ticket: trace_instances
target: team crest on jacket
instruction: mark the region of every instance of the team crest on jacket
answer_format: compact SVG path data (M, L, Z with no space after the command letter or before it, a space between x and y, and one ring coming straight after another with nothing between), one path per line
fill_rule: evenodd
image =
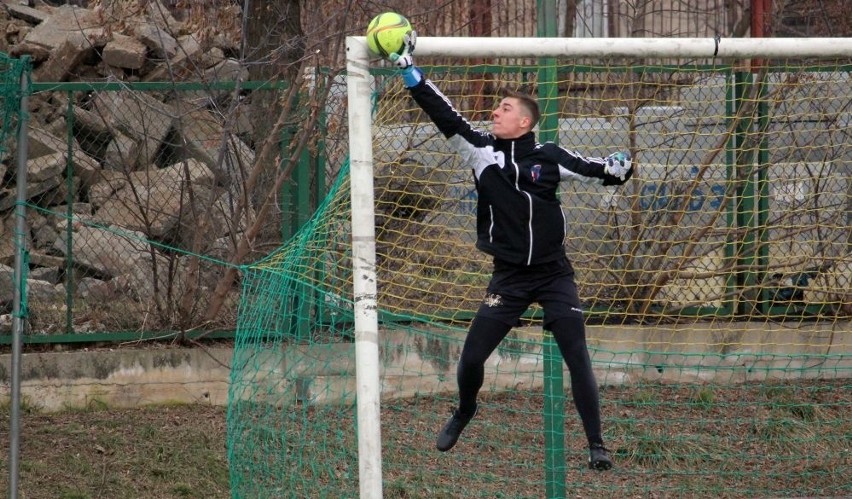
M540 177L541 171L541 165L539 164L535 164L530 168L531 176L533 182L537 182Z

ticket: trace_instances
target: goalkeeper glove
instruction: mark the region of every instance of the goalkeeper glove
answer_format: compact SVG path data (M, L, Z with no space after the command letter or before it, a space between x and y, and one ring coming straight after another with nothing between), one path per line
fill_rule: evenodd
M400 73L403 78L404 84L407 88L415 87L423 78L422 71L414 65L413 54L415 48L417 33L413 30L404 36L403 43L403 51L399 54L395 53L391 53L388 58L393 63L400 69Z
M629 153L617 152L606 157L604 170L606 174L619 178L623 182L627 180L632 172L632 162Z

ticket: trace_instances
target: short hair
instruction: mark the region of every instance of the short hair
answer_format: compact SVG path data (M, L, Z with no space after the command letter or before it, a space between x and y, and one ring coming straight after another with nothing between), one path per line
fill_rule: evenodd
M531 124L530 129L534 128L539 121L541 116L537 100L531 96L525 93L507 88L503 88L500 93L502 98L514 98L518 100L520 104L527 112L531 118Z

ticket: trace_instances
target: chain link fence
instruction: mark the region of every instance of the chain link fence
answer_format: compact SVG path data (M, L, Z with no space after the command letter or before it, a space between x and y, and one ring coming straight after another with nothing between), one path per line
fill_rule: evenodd
M235 325L238 275L227 276L228 269L235 273L239 262L232 259L245 232L258 223L262 229L244 258L253 260L286 240L324 194L327 174L315 148L295 151L293 123L284 125L276 142L273 160L258 166L257 155L264 138L256 136L251 115L258 112L255 101L276 101L284 91L280 84L249 82L238 87L230 82L214 88L206 84L148 84L144 89L124 84L68 84L36 85L31 107L34 118L28 128L26 242L30 269L27 276L29 335L81 334L125 332L187 332L195 329L232 331ZM0 210L4 227L11 225L14 197L4 196ZM274 182L288 167L293 153L298 182ZM271 203L261 224L257 221L264 205ZM12 257L11 246L2 255L4 261ZM4 193L16 186L5 185Z
M98 339L100 333L130 332L129 339L148 333L232 331L235 325L240 264L256 260L279 247L302 227L319 205L347 159L345 77L341 75L342 55L328 44L328 28L342 12L348 15L343 34L361 34L368 19L383 9L405 12L423 36L536 36L541 15L555 15L558 36L747 36L750 3L715 0L665 1L650 10L650 3L614 1L450 0L437 9L430 2L363 2L353 7L335 0L324 2L314 10L301 8L306 47L324 47L303 66L305 79L296 93L279 81L233 83L244 63L203 36L192 52L185 48L193 39L177 39L170 72L157 66L139 82L142 69L124 70L130 84L111 76L98 83L52 82L50 65L42 64L30 103L27 215L29 339L67 335ZM163 3L189 32L214 22L226 33L238 31L239 6L216 0L221 8L211 15L200 2ZM613 112L593 87L606 88L599 82L578 79L565 87L565 117L604 118ZM799 1L793 10L771 12L775 25L795 24L798 35L844 34L844 23L832 23L833 32ZM0 226L6 236L14 232L15 150L11 142L5 152L0 190ZM638 199L656 207L669 198L649 187ZM9 236L0 247L0 263L10 266L15 249ZM487 114L488 82L477 82L482 103ZM98 62L79 74L63 73L62 78L82 79ZM107 47L86 57L109 59ZM119 15L118 3L101 12ZM204 70L202 58L220 61ZM317 124L306 125L319 107ZM581 89L588 88L587 99L576 98ZM0 321L0 331L8 331L8 321ZM189 83L162 82L170 77ZM787 196L796 202L795 187Z

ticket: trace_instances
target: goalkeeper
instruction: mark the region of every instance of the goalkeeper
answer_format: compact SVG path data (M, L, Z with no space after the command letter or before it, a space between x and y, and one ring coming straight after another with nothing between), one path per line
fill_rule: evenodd
M459 404L437 436L437 450L448 451L455 445L462 432L477 412L477 395L483 384L485 362L531 304L536 301L544 310L544 328L551 332L569 369L573 398L589 444L589 468L597 470L611 469L612 461L602 439L599 394L586 344L583 315L574 279L574 270L563 249L566 220L557 195L559 181L569 180L602 185L622 185L631 177L633 170L629 155L617 152L605 158L587 158L552 143L539 144L532 131L540 117L537 101L524 94L507 91L492 115L491 132L477 130L454 109L449 101L415 65L412 56L417 35L413 32L407 39L402 54L391 54L390 59L398 68L406 88L472 170L477 196L477 248L493 258L493 272L483 300L468 330L457 368Z

